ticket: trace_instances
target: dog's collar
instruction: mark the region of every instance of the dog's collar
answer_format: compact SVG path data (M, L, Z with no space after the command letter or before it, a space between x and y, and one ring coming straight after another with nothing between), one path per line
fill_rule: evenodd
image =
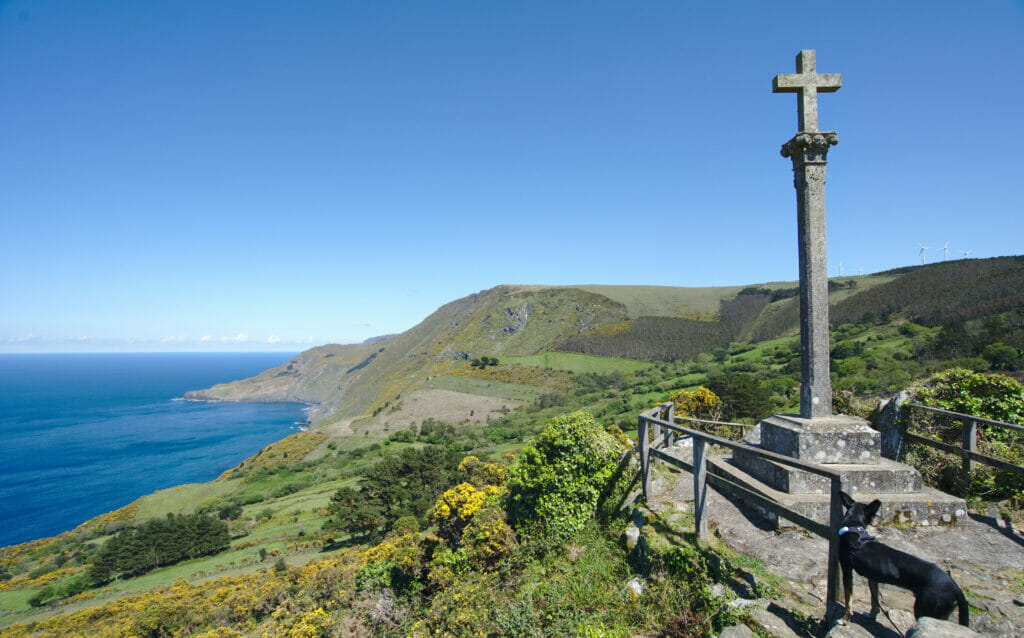
M874 541L875 537L871 536L863 526L856 526L852 527L844 526L838 530L838 535L841 537L846 534L852 534L855 536L847 543L851 557L865 542Z

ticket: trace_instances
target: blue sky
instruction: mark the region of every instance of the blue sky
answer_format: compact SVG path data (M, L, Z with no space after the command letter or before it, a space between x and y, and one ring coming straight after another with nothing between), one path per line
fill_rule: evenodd
M838 130L840 142L830 153L827 199L830 272L870 272L920 262L918 243L929 245L927 260L941 259L945 241L953 257L1020 254L1024 232L1024 2L384 2L86 2L15 0L0 4L0 351L297 349L326 342L349 342L407 329L445 302L501 283L719 285L796 279L795 197L790 163L778 149L796 130L796 97L770 93L773 75L792 72L799 49L816 48L819 72L843 73L843 89L819 98L821 128Z

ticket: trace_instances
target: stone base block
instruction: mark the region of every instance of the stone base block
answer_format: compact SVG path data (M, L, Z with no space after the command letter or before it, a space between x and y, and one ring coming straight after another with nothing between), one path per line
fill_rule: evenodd
M870 427L866 421L860 418L840 415L809 419L794 415L776 414L760 422L761 445L764 449L812 463L876 464L880 457L880 433Z
M845 491L855 496L858 492L903 494L921 491L922 482L920 473L913 467L880 457L876 464L828 464L826 468L841 475ZM825 477L786 466L737 449L733 454L734 465L778 491L794 494L830 494L830 481Z
M873 524L891 524L917 526L956 525L967 518L967 508L963 499L948 495L928 487L924 487L917 493L888 494L884 493L860 492L855 494L856 501L867 502L878 498L883 504ZM738 483L768 498L811 519L827 524L829 516L829 494L789 494L776 490L735 466L728 457L709 457L708 462L708 472ZM772 512L761 512L765 519L779 528L793 527L787 521L778 519Z

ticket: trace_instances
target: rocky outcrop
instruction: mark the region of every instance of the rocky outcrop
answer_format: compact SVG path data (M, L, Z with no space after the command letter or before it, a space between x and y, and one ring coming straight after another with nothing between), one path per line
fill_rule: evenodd
M982 635L966 627L946 621L928 617L922 617L917 622L907 633L905 638L964 638L981 637Z

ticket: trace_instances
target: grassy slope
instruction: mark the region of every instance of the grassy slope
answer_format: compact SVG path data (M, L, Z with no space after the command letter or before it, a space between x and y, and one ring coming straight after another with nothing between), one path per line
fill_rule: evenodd
M648 364L628 359L608 357L602 357L566 352L546 352L537 354L519 357L501 357L501 363L519 364L568 371L576 373L596 373L603 374L611 372L634 372L645 368Z
M625 307L602 296L580 290L509 286L499 286L444 305L411 330L371 346L330 346L336 350L313 349L304 353L288 364L255 378L215 387L197 394L202 397L240 400L255 396L263 400L269 396L296 397L322 405L314 420L321 422L367 414L397 400L401 394L423 386L429 377L440 375L470 358L500 355L528 355L552 349L559 338L622 322L628 318ZM286 379L280 374L301 358L307 359L298 374ZM272 381L280 385L268 394L265 387ZM329 354L346 366L324 361ZM357 358L367 363L355 369ZM377 354L372 360L366 360L370 354Z

